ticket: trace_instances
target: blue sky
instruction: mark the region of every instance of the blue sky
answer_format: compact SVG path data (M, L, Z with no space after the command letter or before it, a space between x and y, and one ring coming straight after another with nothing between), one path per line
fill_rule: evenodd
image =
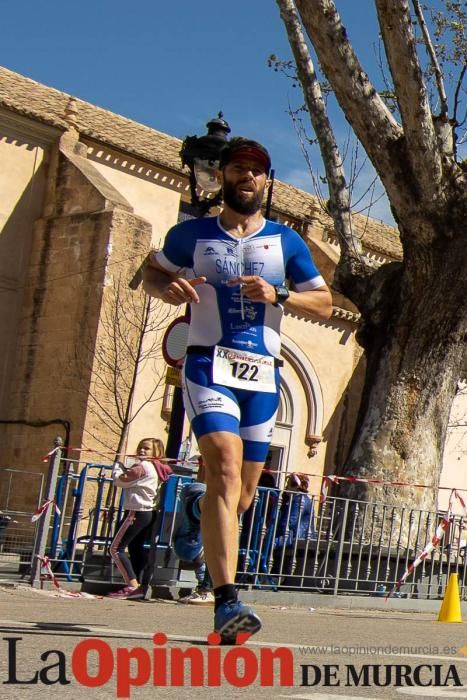
M68 0L47 0L43 3L26 0L1 0L0 64L33 79L177 137L204 133L206 122L221 109L232 128L232 135L243 135L260 140L271 150L276 177L313 193L313 187L287 110L289 99L294 106L299 103L300 95L283 76L268 68L267 59L271 52L286 60L291 54L275 0L204 0L198 3L191 0L135 0L131 3L120 0L83 0L73 3ZM373 0L341 1L343 19L368 74L377 73L372 37L377 37ZM337 136L343 140L348 130L337 109L331 108ZM391 222L386 203L378 202L371 216ZM369 179L369 171L365 169L361 180Z

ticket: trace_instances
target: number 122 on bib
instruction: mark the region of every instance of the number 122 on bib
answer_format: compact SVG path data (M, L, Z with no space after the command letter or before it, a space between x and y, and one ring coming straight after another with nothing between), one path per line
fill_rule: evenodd
M213 383L246 390L272 393L276 391L275 381L274 358L270 356L227 348L222 346L216 346L214 351L213 372Z

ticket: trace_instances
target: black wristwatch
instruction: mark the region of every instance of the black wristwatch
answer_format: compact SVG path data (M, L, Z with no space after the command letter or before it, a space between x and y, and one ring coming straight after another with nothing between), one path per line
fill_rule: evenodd
M274 289L276 293L276 304L281 304L285 302L289 297L290 293L289 294L289 289L283 284L281 285L276 285L275 284Z

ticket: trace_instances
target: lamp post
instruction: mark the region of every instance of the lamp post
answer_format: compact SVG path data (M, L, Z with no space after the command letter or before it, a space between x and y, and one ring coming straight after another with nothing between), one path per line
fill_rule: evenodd
M180 153L182 165L188 167L191 199L191 204L198 217L204 216L213 207L219 205L222 199L221 184L219 177L219 164L221 152L228 142L228 135L231 130L229 125L223 118L223 113L219 112L218 117L212 119L206 124L207 132L204 136L187 136L183 142ZM184 411L182 389L175 385L172 404L166 449L166 457L177 458L179 453L183 433ZM187 304L185 318L189 319L190 308ZM201 197L199 192L206 196Z

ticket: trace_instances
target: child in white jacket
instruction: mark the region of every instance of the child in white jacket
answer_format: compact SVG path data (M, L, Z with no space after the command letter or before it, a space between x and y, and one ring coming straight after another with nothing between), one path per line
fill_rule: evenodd
M147 587L140 584L140 577L147 563L147 554L144 545L157 516L158 492L161 483L166 480L172 470L158 460L165 455L163 444L158 438L145 438L139 442L136 453L139 459L128 469L119 463L115 464L112 471L114 484L124 489L123 505L125 510L124 518L111 544L110 553L125 582L125 587L107 596L116 599L141 599L145 597ZM125 550L128 546L128 556Z

